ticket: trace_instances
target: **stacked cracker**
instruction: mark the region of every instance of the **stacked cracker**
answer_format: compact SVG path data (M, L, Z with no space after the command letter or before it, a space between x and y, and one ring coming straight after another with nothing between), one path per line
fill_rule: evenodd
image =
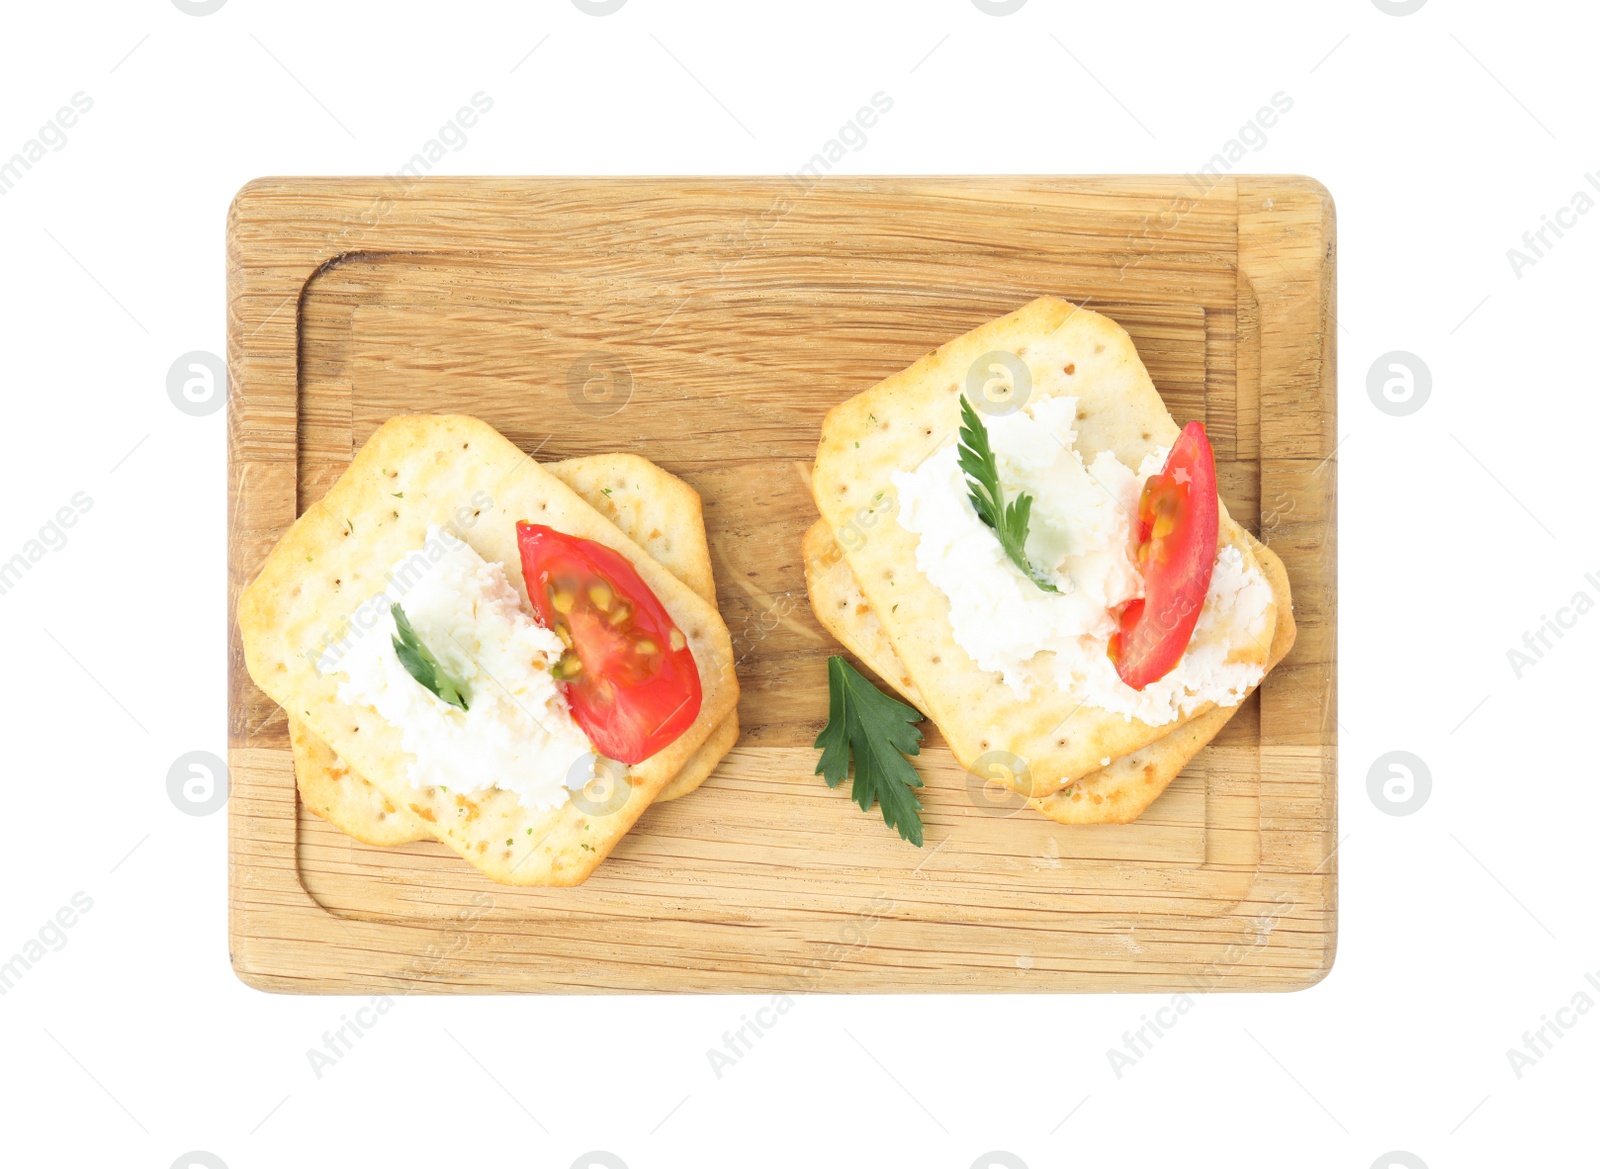
M912 469L956 434L968 370L981 355L1007 351L1028 364L1034 396L1069 393L1078 398L1078 445L1087 462L1104 449L1134 469L1154 450L1170 447L1180 433L1124 330L1106 317L1048 296L968 333L830 411L824 424L813 474L813 493L823 518L807 534L804 547L809 596L821 623L879 677L935 722L962 766L973 770L984 756L1001 751L1022 765L979 774L1017 789L1040 813L1063 823L1129 822L1140 815L1239 709L1206 704L1179 721L1156 727L1087 705L1074 693L1042 691L1020 701L997 674L980 670L953 637L946 597L916 568L917 538L896 522L891 475ZM1288 582L1281 560L1230 519L1223 503L1218 544L1232 544L1263 572L1272 589L1275 609L1269 635L1230 646L1230 660L1258 663L1268 671L1289 651L1295 637Z
M392 419L375 433L328 494L292 525L240 600L239 616L247 666L255 682L288 712L298 788L307 807L353 837L378 846L439 839L496 882L520 885L571 885L584 881L652 802L686 796L706 779L738 738L732 642L715 606L710 557L697 494L689 486L636 455L605 455L540 466L482 421L463 416L411 416ZM410 786L398 731L370 712L339 700L336 677L315 665L329 630L337 635L359 604L375 591L384 568L423 543L429 525L446 526L488 561L501 563L522 600L527 602L514 530L517 520L528 520L610 546L628 559L686 636L700 672L703 702L696 722L668 747L628 770L626 801L598 813L573 800L551 812L522 807L513 793L497 788L468 793Z

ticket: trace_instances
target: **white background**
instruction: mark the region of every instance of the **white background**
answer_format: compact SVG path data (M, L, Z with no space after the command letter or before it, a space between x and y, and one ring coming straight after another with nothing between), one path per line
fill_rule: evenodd
M995 1148L1027 1163L1370 1166L1396 1148L1430 1166L1505 1165L1586 1137L1600 1047L1600 1011L1586 1015L1519 1079L1505 1054L1600 973L1594 900L1596 616L1586 616L1518 680L1506 652L1600 572L1595 469L1594 272L1600 215L1587 215L1518 275L1506 254L1600 169L1587 5L1532 9L1442 0L1397 17L1370 2L1074 4L1035 0L1000 18L966 0L772 5L631 0L614 16L586 16L567 0L449 4L230 0L215 16L185 16L168 0L7 5L0 37L0 160L11 155L80 90L94 106L0 201L6 416L0 480L0 561L81 491L93 506L0 602L8 831L0 959L20 949L79 890L94 905L0 1001L5 1163L168 1166L190 1149L229 1165L558 1165L598 1148L633 1166L783 1164L966 1166ZM168 401L165 374L179 353L224 350L223 215L234 191L255 175L393 172L478 90L495 103L440 173L766 173L794 171L879 89L895 106L838 169L850 172L1192 172L1281 90L1294 104L1238 170L1315 175L1337 198L1340 380L1340 949L1330 977L1302 994L1209 996L1120 1080L1105 1053L1166 997L808 997L719 1081L705 1055L761 998L405 998L319 1081L305 1053L363 1001L264 995L237 982L226 959L225 814L191 818L167 798L167 768L191 749L224 753L224 414L191 418ZM1432 372L1432 397L1407 418L1383 413L1366 394L1368 366L1393 349L1415 353ZM1368 766L1396 748L1427 761L1433 792L1413 816L1388 816L1367 795Z

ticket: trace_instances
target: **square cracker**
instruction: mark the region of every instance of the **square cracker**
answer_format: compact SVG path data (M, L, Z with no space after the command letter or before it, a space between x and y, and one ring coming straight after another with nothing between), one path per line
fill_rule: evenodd
M691 486L638 455L619 453L576 458L543 465L705 600L716 604L710 552L704 530L700 496ZM383 847L436 838L432 825L408 809L400 806L355 771L297 718L288 719L297 786L304 804L315 814L364 843ZM738 739L737 713L729 715L658 795L657 802L672 800L698 789Z
M1047 817L1062 823L1127 823L1139 817L1240 709L1238 705L1214 709L1185 723L1154 742L1091 773L1047 797L1030 799L1030 804ZM820 520L807 533L803 543L808 594L814 611L823 627L915 708L921 709L921 697L824 523ZM1286 655L1295 638L1286 571L1277 555L1249 536L1252 548L1273 589L1277 612L1268 670Z
M517 885L567 885L581 883L736 705L738 694L730 636L716 609L670 573L568 487L485 423L471 417L418 415L392 418L370 438L332 489L290 527L238 604L246 667L257 684L395 803L430 823L443 841L493 880ZM511 567L506 576L526 604L514 527L522 518L605 544L627 557L685 635L699 668L704 698L696 722L671 745L628 770L628 789L619 809L587 813L571 801L549 811L522 808L514 793L496 787L474 795L410 786L399 731L371 711L339 700L337 673L320 673L315 665L326 644L344 636L357 606L382 588L388 568L423 544L429 525L450 525L483 558Z
M1040 687L1026 700L1018 699L996 673L981 670L953 638L946 597L915 567L916 537L898 524L891 474L912 469L959 432L959 401L978 358L998 351L1013 354L1028 366L1031 399L1068 395L1078 397L1078 446L1089 456L1107 449L1126 465L1137 468L1150 451L1173 444L1179 433L1126 332L1108 318L1053 297L1043 297L945 344L908 368L832 409L824 422L813 474L813 495L832 532L851 531L844 556L886 634L959 762L969 769L985 751L1006 750L1028 761L1032 797L1044 797L1099 769L1102 758L1122 759L1175 731L1181 722L1153 726L1087 705L1069 694ZM1220 539L1238 546L1248 564L1256 559L1246 537L1223 508ZM1267 663L1271 646L1254 642L1233 647L1232 658ZM1192 719L1216 708L1208 703L1193 712Z

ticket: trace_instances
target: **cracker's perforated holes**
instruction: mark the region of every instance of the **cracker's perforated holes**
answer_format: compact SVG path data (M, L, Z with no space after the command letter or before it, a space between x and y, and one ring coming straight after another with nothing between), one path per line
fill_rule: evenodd
M1151 434L1148 432L1143 432L1141 436L1142 440L1147 441L1151 439Z
M1064 368L1064 373L1070 376L1075 375L1075 363L1068 363Z
M1097 342L1094 347L1094 353L1098 355L1104 352L1104 344Z

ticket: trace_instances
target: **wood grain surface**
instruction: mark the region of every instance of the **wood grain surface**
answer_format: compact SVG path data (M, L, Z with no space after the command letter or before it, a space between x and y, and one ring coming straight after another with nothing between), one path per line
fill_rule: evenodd
M230 413L230 937L235 970L253 986L294 992L673 991L990 991L1298 989L1327 973L1336 946L1333 208L1325 189L1307 178L1127 178L639 179L278 179L253 182L235 199L228 226ZM1086 303L1126 326L1176 418L1206 421L1230 512L1280 553L1290 573L1300 634L1292 654L1168 792L1134 825L1064 826L976 794L932 728L921 758L927 846L915 850L814 776L813 740L826 716L825 655L840 650L813 620L804 593L799 540L816 515L806 482L825 410L964 331L1047 293ZM649 457L699 489L743 689L740 744L697 794L651 809L591 880L574 890L496 887L434 843L379 849L354 842L297 806L284 715L245 674L233 613L238 593L293 518L331 485L375 426L398 412L471 412L543 460L625 449Z

